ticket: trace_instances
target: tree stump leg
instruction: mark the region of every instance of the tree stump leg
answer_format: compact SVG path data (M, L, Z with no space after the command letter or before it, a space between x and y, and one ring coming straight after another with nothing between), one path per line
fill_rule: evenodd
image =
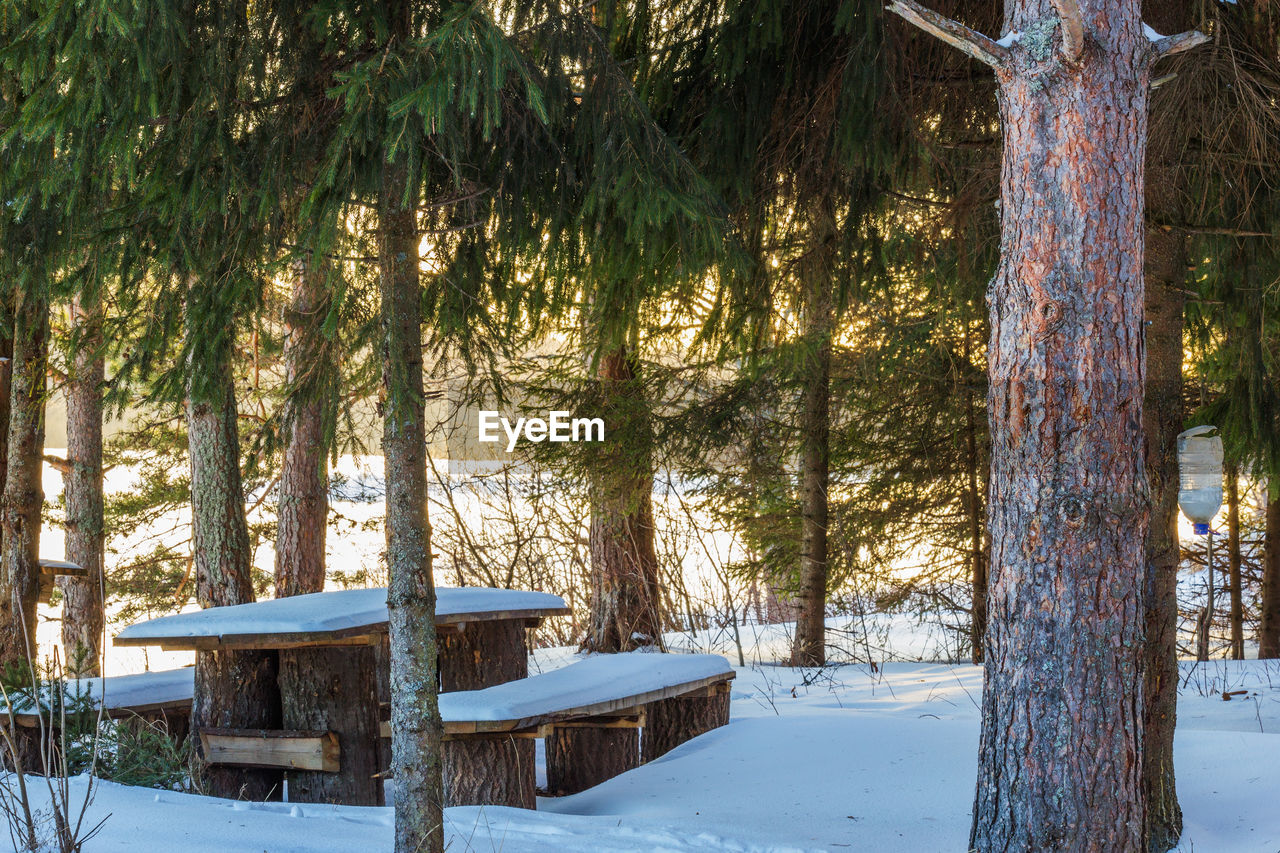
M192 728L197 731L209 728L275 729L280 727L280 701L277 679L278 658L276 652L226 650L197 653L195 693L192 714ZM223 798L256 801L282 800L284 775L279 769L233 767L204 764L198 736L193 745L193 770L201 779L206 793Z
M553 796L573 794L585 790L639 766L640 733L638 728L581 727L555 727L546 739L547 792Z
M443 754L445 802L446 807L465 805L495 805L536 809L535 741L531 738L506 735L487 736L468 736L445 739Z
M288 649L280 651L280 680L284 729L328 731L337 735L340 751L340 770L335 773L316 771L289 771L288 776L290 802L335 803L357 805L385 805L384 790L379 773L380 727L375 654L372 646L335 647Z
M439 636L441 692L449 692L478 689L528 677L528 651L525 625L520 619L471 623L460 632L441 632Z
M715 687L709 696L677 697L656 701L647 706L646 719L642 740L642 762L650 762L679 745L699 735L728 723L730 694L727 683Z

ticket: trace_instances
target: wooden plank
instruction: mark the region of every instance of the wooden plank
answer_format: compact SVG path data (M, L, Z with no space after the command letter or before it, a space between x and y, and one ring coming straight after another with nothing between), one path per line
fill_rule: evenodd
M685 695L706 695L702 691L727 683L736 677L736 673L727 672L689 682L680 683L649 691L618 697L613 699L515 720L446 722L446 732L450 731L452 726L474 726L474 732L500 732L535 728L540 725L551 724L583 717L591 717L622 713L636 706Z
M40 574L48 576L66 576L87 577L89 573L87 568L71 562L40 558L39 563Z
M331 732L275 730L229 729L202 729L200 736L208 764L292 769L327 772L338 772L340 768L340 752L337 736Z

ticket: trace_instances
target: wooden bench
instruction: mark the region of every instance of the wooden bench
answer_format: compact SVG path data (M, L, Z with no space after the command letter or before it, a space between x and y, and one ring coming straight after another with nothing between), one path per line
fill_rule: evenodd
M736 676L726 660L716 655L634 653L592 656L558 670L478 690L442 694L439 698L445 738L443 761L446 805L504 805L535 809L536 797L534 738L546 738L547 788L552 795L577 793L657 757L693 737L729 722L729 682Z

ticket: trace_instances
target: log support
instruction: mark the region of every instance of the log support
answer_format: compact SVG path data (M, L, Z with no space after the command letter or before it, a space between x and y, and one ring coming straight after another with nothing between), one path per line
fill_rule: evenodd
M573 794L595 786L638 766L640 753L639 718L633 718L634 722L606 723L602 725L574 724L552 726L546 738L547 791L550 796L559 796Z
M441 632L439 637L440 651L440 692L448 692L479 689L528 677L528 650L524 621L507 619L469 623L461 631L449 633Z
M443 746L443 768L446 807L466 805L492 805L536 809L535 742L532 738L510 733L446 737Z
M729 720L730 686L725 682L710 687L700 695L674 697L651 703L647 708L641 755L642 761L649 762L661 756L683 743L713 729L727 724Z

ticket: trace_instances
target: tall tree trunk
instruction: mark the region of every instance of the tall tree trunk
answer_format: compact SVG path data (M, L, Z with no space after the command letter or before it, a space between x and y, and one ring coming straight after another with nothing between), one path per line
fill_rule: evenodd
M598 378L612 415L608 422L628 421L625 426L614 426L614 435L592 473L590 533L591 573L591 609L585 648L599 652L620 652L644 646L662 646L662 596L656 552L652 506L653 475L648 448L648 410L634 356L624 344L599 356ZM617 440L617 434L626 430L640 435L635 442Z
M383 383L385 395L383 448L385 469L387 562L390 575L388 602L390 615L392 768L395 784L395 853L441 853L443 846L442 726L437 699L438 680L437 639L434 621L436 599L433 582L427 504L428 496L419 279L419 238L411 194L407 194L407 170L403 165L389 162L384 163L380 203L379 258L381 277L381 319L383 331ZM407 35L409 6L401 3L400 23Z
M197 600L202 608L250 603L256 599L251 581L251 556L241 475L237 409L231 362L232 344L229 320L211 317L197 297L201 284L190 285L187 310L188 336L213 326L226 338L214 357L192 361L189 367L187 418L190 461L193 540ZM194 732L207 728L273 729L281 726L281 710L277 679L277 657L274 652L248 651L197 652L192 725ZM282 798L283 774L278 770L213 767L204 770L205 784L209 794L236 799L261 800Z
M1226 475L1228 518L1228 578L1230 596L1231 657L1235 660L1244 660L1243 617L1243 607L1241 583L1241 552L1238 481L1239 477L1238 467L1232 463L1227 466Z
M281 597L323 591L325 580L325 552L328 510L326 424L335 367L321 328L329 309L324 268L300 260L295 263L292 301L286 313L286 338L284 348L288 394L285 402L284 425L287 437L280 483L275 571L276 596Z
M979 851L1143 851L1144 841L1142 648L1144 628L1143 558L1148 516L1147 482L1142 462L1143 336L1143 174L1151 45L1144 34L1137 0L1095 0L1082 12L1072 0L1054 0L1068 18L1063 23L1050 0L1010 0L1006 5L1006 31L1024 34L1007 50L982 46L997 67L1003 136L1001 262L990 287L989 406L992 448L990 512L991 567L982 732L971 847Z
M811 274L807 276L805 299L805 384L802 394L800 463L801 543L797 604L798 614L790 661L792 666L820 666L825 664L825 612L828 576L828 492L830 449L830 379L832 340L835 318L830 279L823 275Z
M99 675L103 633L104 506L103 489L103 424L102 387L104 380L104 363L101 353L101 313L96 298L86 306L78 299L72 303L71 315L77 339L66 390L68 472L65 481L66 523L66 559L87 569L86 577L66 577L59 581L63 595L62 640L68 665L75 665L81 677Z
M1259 648L1258 659L1271 659L1280 658L1280 495L1277 491L1278 484L1272 482L1269 488L1265 518L1261 614L1258 638Z
M44 451L47 356L50 305L38 285L15 294L13 353L11 375L6 475L3 492L3 512L0 534L3 545L0 569L0 667L21 666L36 659L36 621L39 592L39 545L43 499L42 464Z
M1146 641L1144 656L1144 784L1148 800L1148 850L1160 853L1174 846L1181 834L1182 818L1176 794L1173 759L1178 675L1176 632L1178 620L1177 576L1180 554L1178 531L1178 501L1179 481L1176 440L1183 426L1183 283L1186 273L1186 240L1183 234L1150 227L1147 231L1145 271L1146 371L1143 411L1146 440L1146 469L1151 488L1152 517L1145 550L1147 599L1145 619Z
M10 403L13 350L13 292L0 293L0 494L7 477L8 442L10 415ZM2 525L0 525L0 550L2 546ZM0 506L2 506L2 495L0 495Z

